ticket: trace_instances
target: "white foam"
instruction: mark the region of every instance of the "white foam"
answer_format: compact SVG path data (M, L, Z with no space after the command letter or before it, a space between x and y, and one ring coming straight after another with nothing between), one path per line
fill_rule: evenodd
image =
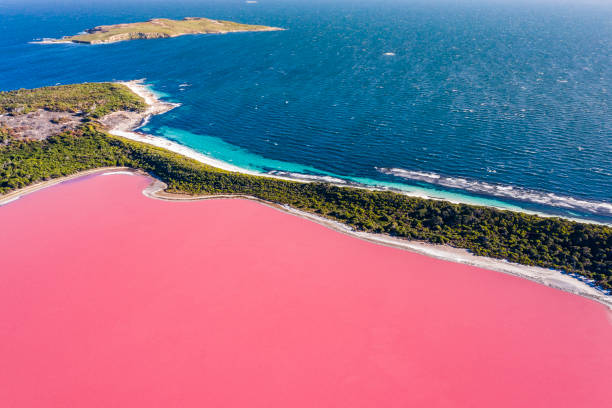
M116 175L126 175L133 176L134 174L133 172L127 171L114 171L110 172L106 172L101 174L101 176Z
M445 187L460 189L476 193L480 193L505 198L528 202L555 207L588 212L590 213L606 215L612 215L612 203L585 200L549 193L514 186L495 184L461 178L446 177L435 173L428 173L397 168L377 168L377 170L385 174L393 175L402 178L412 180L421 181Z
M286 178L308 181L319 182L324 182L338 184L346 184L346 181L341 179L330 176L316 175L309 174L288 172L280 171L272 171L267 174L279 176Z
M10 199L4 201L0 201L0 206L3 206L20 199L21 197L22 196L17 196Z

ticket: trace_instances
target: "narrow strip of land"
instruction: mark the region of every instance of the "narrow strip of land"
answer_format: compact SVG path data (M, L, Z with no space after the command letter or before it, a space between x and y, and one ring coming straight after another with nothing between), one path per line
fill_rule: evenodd
M128 167L150 173L169 186L161 196L177 193L199 198L211 196L235 196L253 198L282 207L286 210L377 242L404 247L438 257L500 270L526 277L526 273L507 266L509 262L542 269L528 277L555 287L571 286L571 276L551 273L548 268L570 273L582 280L585 286L598 284L602 291L592 288L592 296L607 295L612 287L612 228L600 225L590 225L557 218L545 218L492 208L421 199L388 191L280 178L272 175L247 174L239 169L218 166L204 155L190 157L165 139L151 137L134 131L152 115L165 112L178 106L160 101L140 82L112 84L106 83L82 84L5 92L0 92L0 119L10 119L34 111L71 112L80 123L75 129L67 128L61 133L46 134L32 140L13 129L0 128L0 191L8 193L44 180L54 180L62 176L102 167ZM493 266L481 265L482 258L505 260ZM441 244L448 250L438 253ZM14 200L20 193L13 193L10 199ZM37 119L44 121L46 117L41 114Z
M474 255L463 249L456 248L446 245L436 245L420 241L402 239L381 234L374 234L356 230L342 223L283 205L267 201L253 196L239 194L193 195L166 192L167 185L161 181L152 177L151 183L142 193L149 198L170 201L196 201L220 199L242 199L254 201L270 207L314 222L341 233L363 240L382 245L405 250L443 260L470 265L527 279L542 284L546 286L591 299L603 304L612 310L612 296L604 294L599 290L581 281L559 271L539 267L522 265L492 258ZM67 176L38 183L0 196L0 206L10 203L19 198L43 189L68 181L96 174L106 174L130 172L134 174L147 174L143 172L126 167L104 167L81 172Z

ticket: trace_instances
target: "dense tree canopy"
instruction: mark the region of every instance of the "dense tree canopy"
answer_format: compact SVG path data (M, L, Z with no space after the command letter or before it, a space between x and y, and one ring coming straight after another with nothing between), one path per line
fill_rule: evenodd
M133 93L123 85L115 83L86 83L80 84L53 86L31 89L23 89L4 92L0 92L0 114L8 113L13 115L26 113L39 109L60 112L82 113L85 118L99 118L109 113L120 110L131 111L142 111L147 107L143 99Z

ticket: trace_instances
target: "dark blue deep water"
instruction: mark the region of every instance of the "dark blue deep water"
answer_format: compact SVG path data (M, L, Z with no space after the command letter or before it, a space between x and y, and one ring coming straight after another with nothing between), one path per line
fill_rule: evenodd
M0 90L89 81L144 79L157 91L183 106L152 120L143 130L171 139L238 166L264 172L319 175L356 182L389 186L433 196L612 222L612 5L600 5L489 1L422 2L410 1L301 1L261 0L255 5L243 1L103 2L9 2L0 2ZM181 18L185 16L200 16L284 27L288 31L202 36L90 46L28 44L32 39L73 34L96 25L136 21L156 17Z

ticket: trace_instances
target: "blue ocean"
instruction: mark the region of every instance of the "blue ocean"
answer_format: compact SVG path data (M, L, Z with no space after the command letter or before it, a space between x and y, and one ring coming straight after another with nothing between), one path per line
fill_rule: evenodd
M114 1L7 1L0 2L0 90L94 81L146 79L146 83L166 99L182 106L151 120L141 131L165 137L221 160L249 170L301 178L315 178L401 190L425 196L612 223L612 3L563 3L548 1L417 1L405 0L335 1L259 0L255 3L238 0ZM29 44L33 39L74 34L97 25L139 21L157 17L179 18L197 16L282 27L287 31L185 36L179 38L98 45L54 44Z

